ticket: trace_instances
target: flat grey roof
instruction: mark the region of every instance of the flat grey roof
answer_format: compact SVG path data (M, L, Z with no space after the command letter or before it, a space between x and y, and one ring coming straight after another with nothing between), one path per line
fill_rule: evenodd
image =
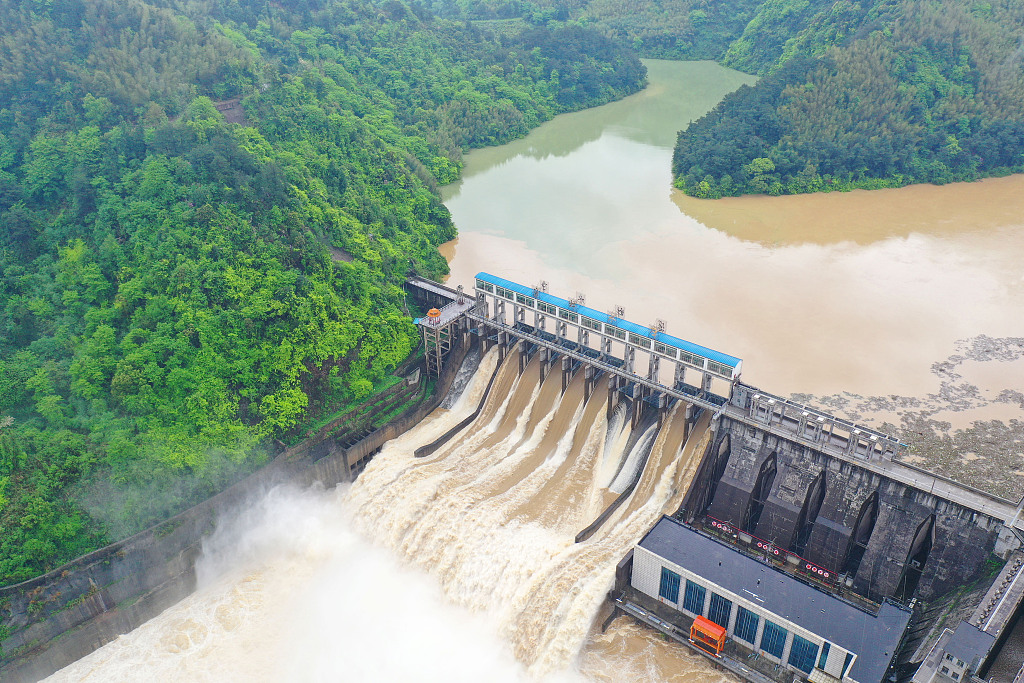
M696 574L784 618L857 655L857 659L847 675L863 683L875 683L881 681L911 616L910 611L885 601L876 615L863 610L691 529L675 519L664 516L640 542L639 546Z
M967 663L970 670L975 671L979 660L989 652L995 640L995 636L981 630L965 621L961 621L958 625L944 648L946 652Z

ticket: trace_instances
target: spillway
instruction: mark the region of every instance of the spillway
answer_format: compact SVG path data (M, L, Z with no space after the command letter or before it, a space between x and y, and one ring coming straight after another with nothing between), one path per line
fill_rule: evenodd
M52 680L277 680L383 680L392 665L359 659L374 648L358 644L381 628L395 637L377 636L381 650L417 652L419 679L480 680L476 664L483 651L488 680L550 679L635 680L635 676L668 680L723 679L698 658L657 640L622 617L604 635L594 626L618 562L661 515L676 510L708 441L708 415L701 417L685 440L684 410L678 407L644 437L631 439L629 422L619 410L609 420L604 391L585 401L582 373L563 392L557 372L541 383L536 357L520 376L517 351L501 363L492 349L450 409L439 409L414 429L386 445L353 484L333 492L271 493L290 502L284 512L271 499L253 507L264 515L224 527L211 541L200 564L200 591L148 623L55 675ZM586 542L574 543L575 534L595 519L616 496L611 485L624 477L636 484L631 495ZM493 385L476 419L427 457L415 458L415 449L440 437L475 411L493 374ZM437 615L442 624L409 630L423 615L406 613L405 603ZM643 444L641 461L628 443ZM430 593L438 585L444 596Z
M425 462L412 462L400 447L385 449L352 487L348 499L356 525L369 536L383 541L404 558L436 576L450 599L463 606L496 615L502 632L517 656L535 674L562 669L581 649L600 605L612 583L615 565L660 515L677 507L697 463L707 432L707 418L694 428L682 457L682 414L673 410L660 431L640 437L655 440L631 498L587 542L576 544L573 538L603 507L630 467L637 468L636 453L615 452L626 440L609 433L603 396L600 391L584 404L581 375L574 379L563 396L557 373L539 385L535 358L518 377L519 361L513 353L500 369L488 404L474 422ZM605 480L603 464L620 462L627 459L612 483Z

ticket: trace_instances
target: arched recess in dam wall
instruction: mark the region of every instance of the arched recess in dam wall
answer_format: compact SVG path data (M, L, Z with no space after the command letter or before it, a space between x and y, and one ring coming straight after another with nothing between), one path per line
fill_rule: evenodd
M728 439L729 457L722 467L703 467L687 500L704 501L707 514L741 528L751 509L761 508L752 534L784 548L791 546L797 525L808 516L809 494L821 495L820 477L824 471L824 496L811 528L800 556L841 573L845 567L856 567L853 590L875 599L893 595L899 584L911 545L922 521L935 514L934 539L916 595L926 601L980 578L997 543L1002 523L998 520L879 475L857 465L723 416L711 452L718 453L718 445ZM772 464L770 488L765 497L764 482L759 486L759 475ZM705 500L713 489L711 501Z
M411 429L439 405L450 389L469 347L462 343L453 350L432 395L416 406L345 449L337 448L332 441L317 437L289 450L258 471L210 499L132 537L100 549L34 579L0 588L0 682L9 683L31 682L44 678L149 620L196 590L195 562L202 551L202 539L213 531L219 519L234 514L241 506L279 484L306 486L319 482L329 488L349 479L350 465L368 458L386 442Z

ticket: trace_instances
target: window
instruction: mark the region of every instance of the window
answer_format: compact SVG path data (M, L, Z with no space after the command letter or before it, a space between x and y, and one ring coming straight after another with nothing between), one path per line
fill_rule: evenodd
M598 322L586 317L582 317L581 321L583 326L596 331L601 331L601 324Z
M533 307L535 302L534 299L525 296L521 294L516 294L516 301L521 304L524 304L528 306Z
M941 673L945 675L948 675L950 671L948 666L943 666L941 669Z
M765 652L781 659L783 653L788 635L788 631L767 619L762 636L760 648Z
M754 613L739 605L734 632L735 637L754 645L759 621L759 617Z
M953 672L951 676L954 680L958 680L960 677L960 673L957 672Z
M552 305L541 302L539 302L538 307L541 311L547 313L551 315L556 315L556 307Z
M495 288L490 284L478 279L477 278L476 283L477 288L481 290L493 293Z
M845 677L847 671L853 659L853 653L847 653L844 663L842 671L840 677L841 678Z
M788 660L789 664L806 673L811 673L818 655L818 646L794 633L793 642Z
M712 593L709 607L708 618L712 621L721 626L728 629L732 608L732 602L718 594Z
M680 575L662 566L659 595L674 604L678 602L680 582Z
M651 341L648 339L632 333L631 332L628 336L630 343L641 346L645 348L651 348Z
M703 368L703 358L700 357L686 351L680 350L679 355L680 359L685 363L702 368Z
M705 596L705 588L691 581L687 580L686 585L683 608L688 611L697 615L702 615Z
M605 324L605 333L616 338L623 340L626 338L626 333L625 331L610 325Z
M563 309L558 309L558 316L563 319L568 320L575 323L578 322L578 315L567 310Z
M709 361L708 366L709 371L720 375L727 376L731 377L732 373L732 368L723 364L713 361Z
M826 641L823 643L817 667L821 669L825 669L826 663L830 650L830 643Z
M668 356L674 358L676 357L676 352L674 348L666 346L666 345L655 341L654 346L654 351L657 353Z

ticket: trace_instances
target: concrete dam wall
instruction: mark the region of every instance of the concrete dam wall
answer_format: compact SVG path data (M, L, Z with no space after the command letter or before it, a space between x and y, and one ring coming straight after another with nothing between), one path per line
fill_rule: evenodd
M786 436L777 430L730 418L727 413L721 416L716 438L687 499L684 515L695 521L706 515L839 574L844 585L875 601L888 596L906 601L915 596L927 601L981 578L987 571L993 552L1004 556L1016 541L1003 521L947 499L928 490L904 483L850 459L838 457ZM736 391L732 402L750 401L748 391Z
M329 488L356 476L384 443L409 430L440 405L450 390L468 349L464 345L455 349L432 394L424 393L427 385L420 374L388 391L389 405L399 405L409 398L410 389L422 396L418 405L352 443L342 438L328 437L325 430L300 445L283 452L263 468L215 496L150 529L79 558L44 575L0 589L0 681L11 683L37 681L68 665L161 613L196 590L195 562L202 552L203 542L220 521L233 515L241 506L280 484L307 486L317 482ZM380 401L383 395L375 395L369 402Z

